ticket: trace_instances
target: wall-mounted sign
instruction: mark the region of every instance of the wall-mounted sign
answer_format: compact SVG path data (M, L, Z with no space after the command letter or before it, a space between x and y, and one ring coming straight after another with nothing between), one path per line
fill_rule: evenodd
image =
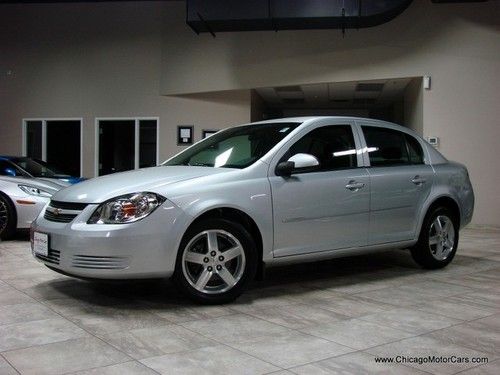
M180 145L191 145L193 142L194 126L192 125L179 125L177 128L177 144Z
M204 129L202 131L202 139L208 138L210 136L218 132L218 130Z

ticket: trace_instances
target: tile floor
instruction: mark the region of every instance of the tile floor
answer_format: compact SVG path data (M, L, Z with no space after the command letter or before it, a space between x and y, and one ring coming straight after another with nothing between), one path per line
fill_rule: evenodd
M46 268L31 257L28 243L24 238L0 243L0 374L196 374L337 374L387 373L394 374L454 374L500 374L500 229L467 229L462 232L459 252L453 263L442 271L424 271L415 265L407 252L396 250L385 253L268 270L266 281L254 283L249 291L233 304L222 306L197 306L182 298L168 281L92 283L61 276ZM413 357L422 356L465 357L469 362L376 364L374 358L378 356L394 357L398 355ZM488 364L472 363L472 358L488 358Z

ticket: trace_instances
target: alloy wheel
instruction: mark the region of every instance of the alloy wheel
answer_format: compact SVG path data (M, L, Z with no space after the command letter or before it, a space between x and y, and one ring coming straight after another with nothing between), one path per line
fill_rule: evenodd
M432 256L436 259L441 261L446 259L454 249L455 237L455 229L452 220L448 217L444 215L440 215L435 218L430 227L429 232L429 245Z
M8 208L5 202L1 199L0 200L0 234L7 228L8 222Z
M210 294L218 294L226 292L235 286L242 277L244 273L246 260L244 250L239 240L233 235L227 231L216 229L204 231L195 236L187 245L182 257L182 269L184 276L191 286L201 293Z

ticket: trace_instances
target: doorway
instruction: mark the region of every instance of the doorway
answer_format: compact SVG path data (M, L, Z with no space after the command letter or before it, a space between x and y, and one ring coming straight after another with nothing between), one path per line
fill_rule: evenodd
M251 103L251 113L252 121L258 121L276 118L302 116L349 116L371 118L392 122L409 127L422 134L422 77L399 78L361 81L338 82L257 88L252 90Z
M96 119L96 129L97 133L96 138L97 145L96 170L96 176L100 176L120 172L141 168L156 166L158 162L158 118L131 118L115 119L112 118L108 119Z

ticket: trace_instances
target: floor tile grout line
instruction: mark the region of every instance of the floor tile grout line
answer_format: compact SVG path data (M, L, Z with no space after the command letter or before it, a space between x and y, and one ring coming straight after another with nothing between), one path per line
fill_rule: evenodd
M85 332L103 343L107 346L109 346L121 353L132 360L136 360L130 356L126 353L121 350L115 348L111 345L83 327L72 321L55 310L50 306L44 303L44 301L27 295L31 298L46 307L52 311L61 318L66 321L72 324L81 329ZM32 347L41 346L62 342L73 340L82 339L86 337L81 337L79 338L74 338L66 340L58 341L53 342L40 345L32 345L22 349L27 349ZM14 287L13 288L22 293L27 294L20 290ZM18 348L13 350L19 350ZM8 351L13 351L12 349Z
M105 366L101 366L88 368L81 370L66 372L59 374L62 375L68 375L77 374L78 372L85 371L101 369L103 369L118 365L129 363L137 363L149 369L155 373L159 375L163 375L162 374L140 362L137 360L132 360L134 361L118 362L120 363L110 364Z
M475 366L461 370L457 372L454 374L453 375L459 374L469 370L478 368L482 366L485 366L492 363L500 363L500 359L496 359L490 362L489 360L488 363L483 364L479 364Z
M8 365L11 366L11 367L16 373L21 374L18 370L18 369L14 367L12 363L4 356L2 355L4 354L0 353L0 358L3 358Z
M244 354L266 363L282 370L286 369L282 367L257 357L251 354L230 346L229 345L214 338L209 337L203 334L183 326L181 324L177 324L180 326L192 332L193 333L200 335L210 340L212 340L226 347ZM188 350L191 351L193 350Z

